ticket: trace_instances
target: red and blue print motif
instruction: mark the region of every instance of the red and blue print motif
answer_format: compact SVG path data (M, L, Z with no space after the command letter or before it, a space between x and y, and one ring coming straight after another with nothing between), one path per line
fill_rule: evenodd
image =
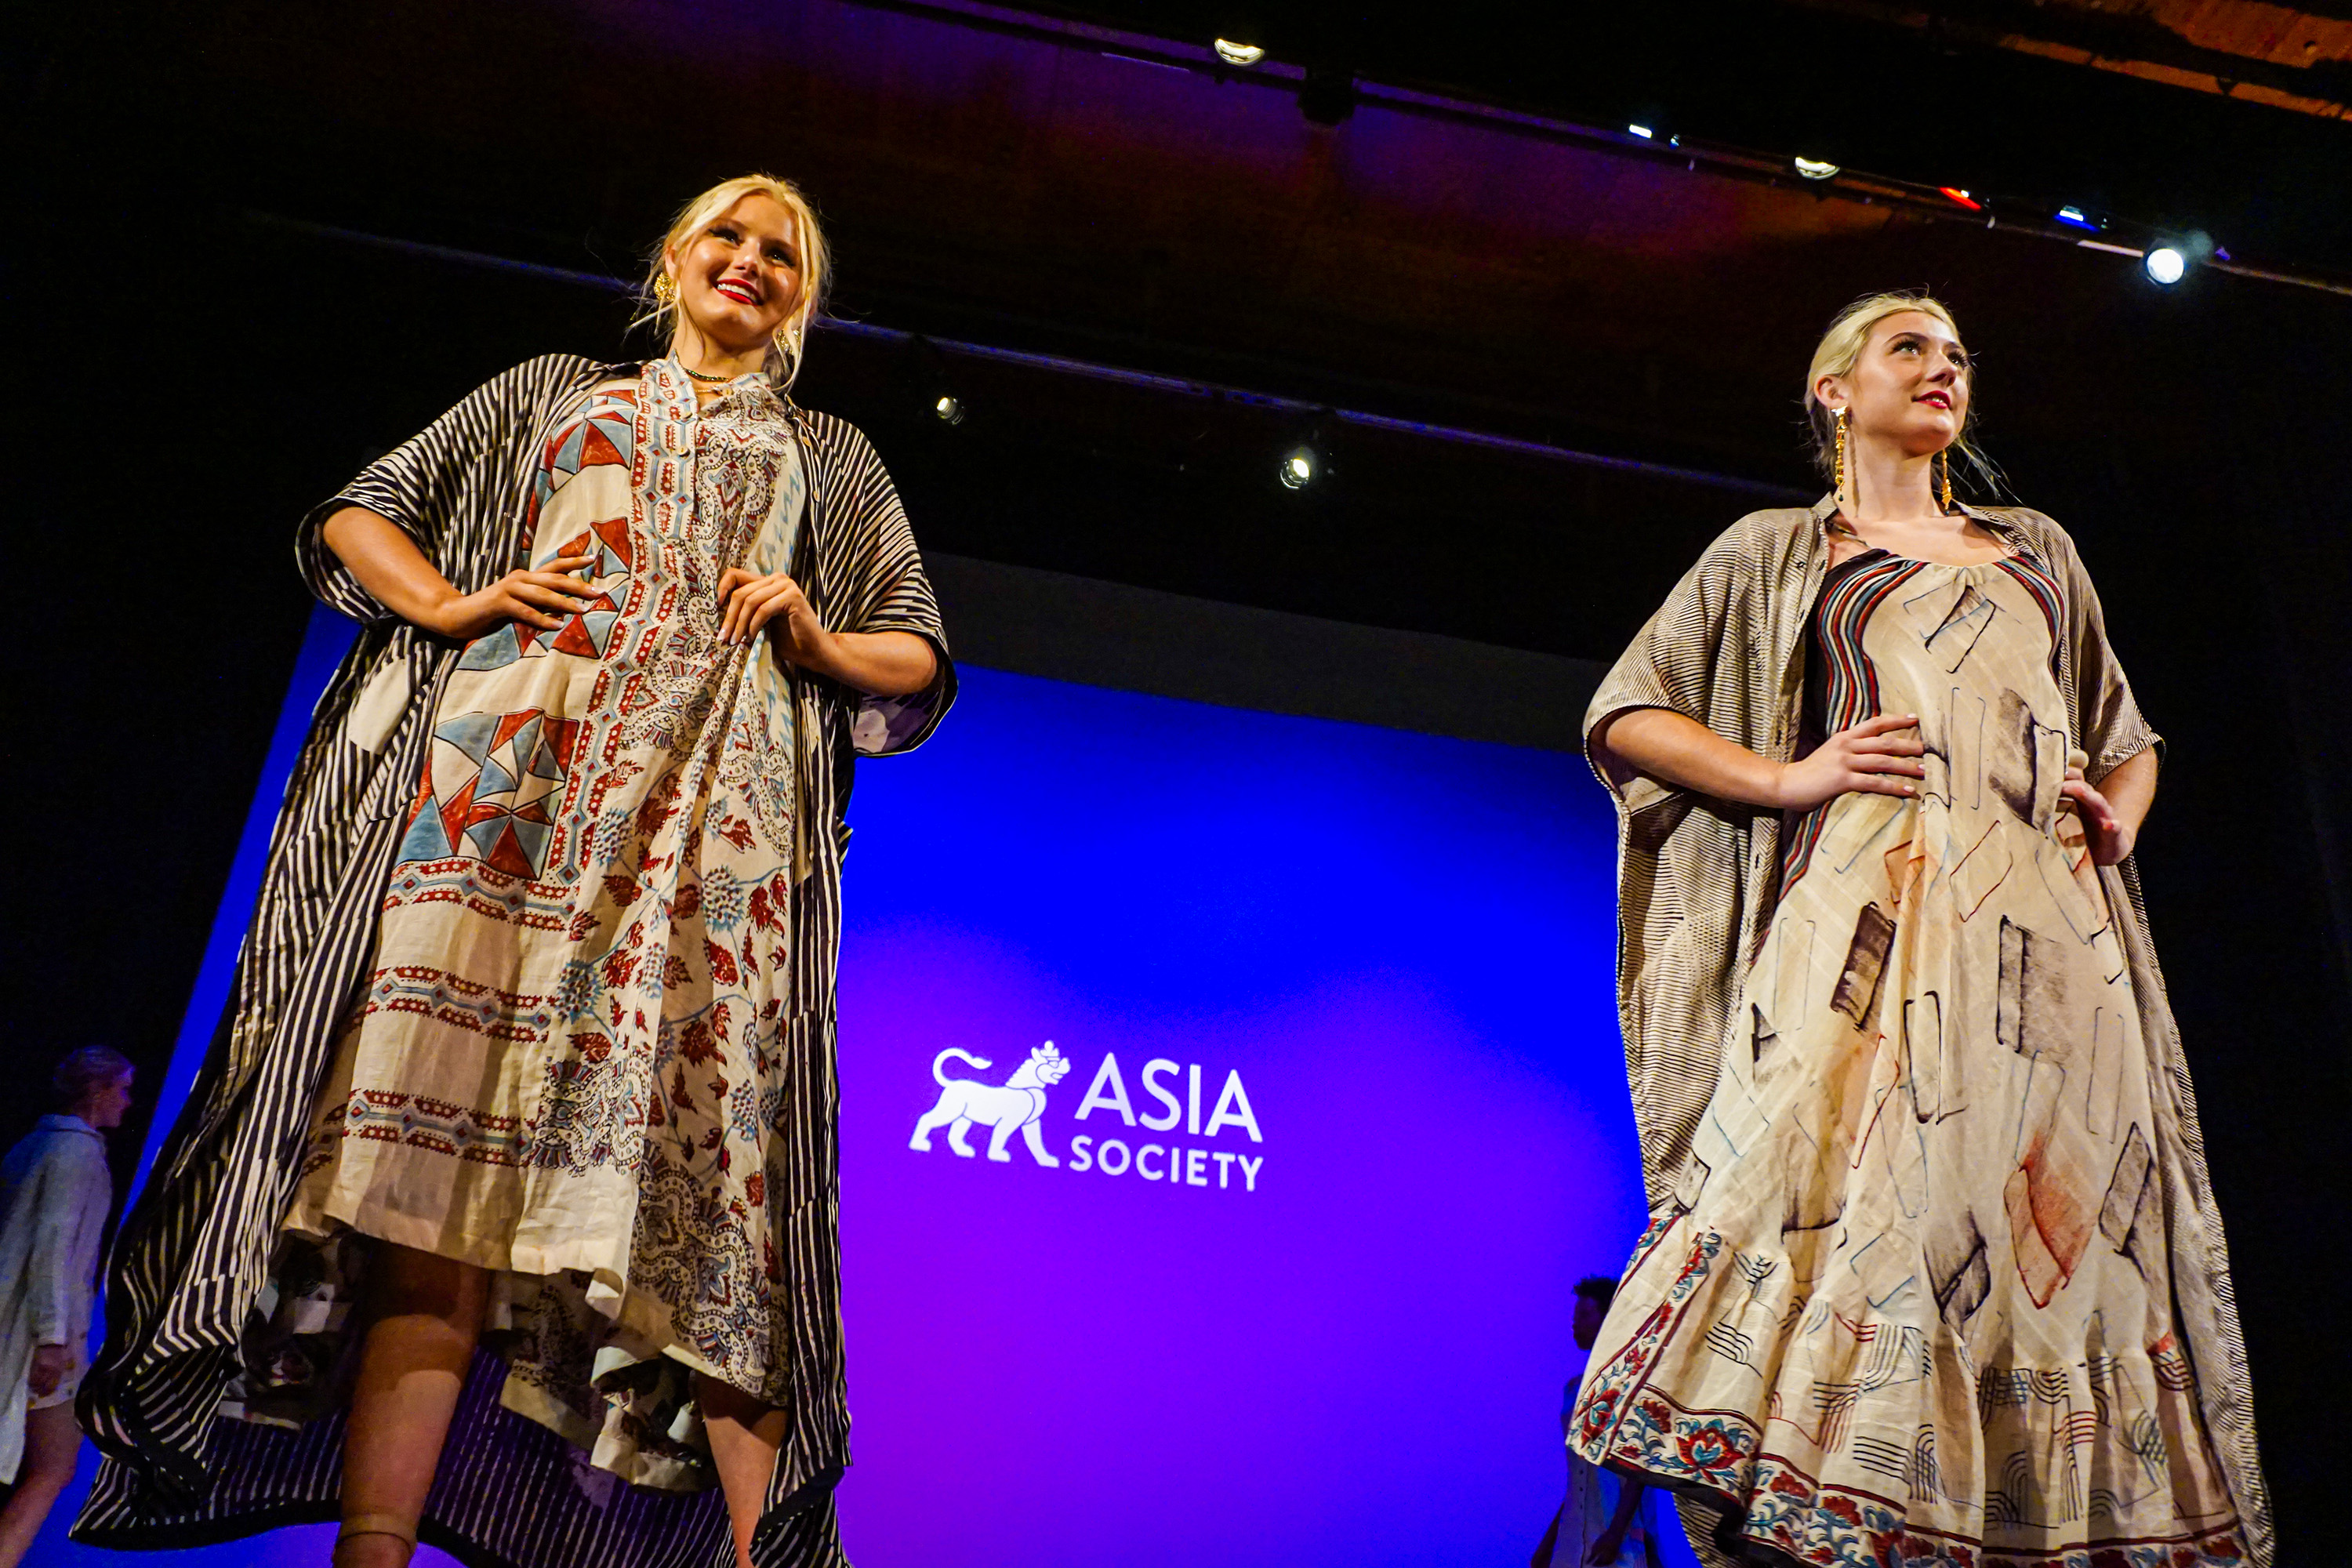
M476 858L511 875L538 881L543 874L552 826L551 810L565 785L581 726L578 721L549 717L537 708L517 712L465 714L436 726L421 784L396 863Z
M1879 688L1876 671L1864 647L1863 636L1872 615L1890 594L1927 564L1900 556L1859 559L1827 585L1814 607L1814 645L1823 658L1825 680L1822 732L1833 735L1878 713ZM1806 870L1826 819L1826 804L1809 812L1791 834L1783 855L1780 887L1784 893Z
M1660 1304L1598 1373L1588 1377L1571 1417L1571 1444L1596 1464L1618 1458L1625 1441L1622 1431L1646 1374L1697 1286L1706 1278L1724 1243L1720 1235L1708 1230L1694 1238L1689 1254ZM1682 1216L1670 1215L1654 1221L1635 1252L1636 1261L1664 1241Z
M1740 1534L1797 1563L1840 1568L2244 1568L2237 1521L2168 1537L2086 1542L2053 1551L2008 1552L1973 1538L1914 1524L1900 1500L1847 1487L1823 1485L1782 1457L1765 1450L1765 1429L1738 1411L1685 1409L1648 1384L1647 1374L1683 1325L1687 1309L1725 1244L1719 1233L1698 1233L1662 1301L1584 1388L1570 1418L1570 1447L1591 1462L1703 1499L1740 1518ZM1636 1260L1670 1237L1682 1216L1669 1215L1654 1223L1636 1249Z
M638 396L636 387L625 385L602 388L588 401L576 419L558 426L548 438L536 468L521 526L521 547L527 551L535 536L542 506L565 481L586 468L611 463L627 468L633 466Z

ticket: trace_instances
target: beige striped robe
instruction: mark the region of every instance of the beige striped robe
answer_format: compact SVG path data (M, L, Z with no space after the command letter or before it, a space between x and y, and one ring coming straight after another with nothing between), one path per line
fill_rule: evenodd
M1780 859L1780 815L1664 784L1588 746L1596 772L1615 795L1620 816L1619 1007L1647 1191L1654 1214L1682 1207L1694 1133L1709 1100L1748 967L1766 931ZM1769 509L1743 517L1703 552L1601 683L1585 718L1586 737L1612 714L1643 707L1673 709L1767 759L1789 760L1798 741L1808 624L1830 560L1824 530L1835 505L1828 496L1811 509ZM2274 1531L2258 1455L2245 1357L2221 1219L2210 1182L2189 1068L2148 934L2136 865L2129 859L2100 872L2118 918L2151 1065L2177 1311L2210 1438L2239 1509L2257 1568L2271 1563ZM1986 528L2023 542L2061 578L2069 616L2059 650L2059 682L2093 782L2159 740L2142 717L2106 637L2097 595L2069 535L2051 518L2024 508L1968 509ZM1696 1539L1713 1515L1689 1516Z

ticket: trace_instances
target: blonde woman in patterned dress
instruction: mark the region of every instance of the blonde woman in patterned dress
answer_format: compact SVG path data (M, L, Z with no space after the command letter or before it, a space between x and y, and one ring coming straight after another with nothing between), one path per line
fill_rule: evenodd
M1948 310L1925 297L1875 296L1847 310L1821 343L1806 394L1835 490L1814 509L1750 516L1711 548L1605 680L1588 718L1589 749L1624 819L1621 976L1628 1052L1654 1211L1600 1337L1570 1424L1570 1445L1590 1460L1675 1489L1714 1560L2032 1568L2168 1568L2269 1561L2270 1531L2225 1262L2178 1040L2146 935L2130 856L2158 780L2156 744L2106 645L2097 599L2065 533L2038 512L1956 505L1948 476L1969 424L1974 375Z
M830 1489L848 1459L840 1334L834 1009L843 821L852 755L906 750L930 731L954 692L935 605L888 479L860 435L788 399L824 277L824 246L810 205L785 182L752 175L706 191L678 215L647 282L668 353L642 365L537 360L493 382L312 514L301 547L320 594L367 623L290 784L228 1034L127 1231L114 1281L124 1322L94 1401L110 1458L83 1521L85 1540L155 1544L338 1517L337 1568L397 1568L425 1535L474 1559L601 1568L769 1568L839 1560ZM223 1332L241 1352L222 1382Z

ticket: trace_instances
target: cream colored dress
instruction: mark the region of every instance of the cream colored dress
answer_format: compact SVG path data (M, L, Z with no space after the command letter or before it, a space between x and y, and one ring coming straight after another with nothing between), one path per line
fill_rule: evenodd
M509 623L473 639L438 699L429 754L385 893L371 973L345 1024L286 1232L334 1249L313 1268L320 1314L346 1313L355 1281L342 1232L390 1241L496 1271L489 1338L509 1358L504 1405L566 1434L601 1468L635 1483L693 1489L714 1480L687 1373L706 1373L773 1405L785 1402L791 1373L774 1339L782 1311L771 1162L786 1158L778 1065L793 996L788 928L795 874L797 752L791 674L764 636L742 646L719 641L717 586L730 566L772 574L793 565L807 497L798 444L781 401L762 377L744 376L705 406L675 363L657 360L637 375L597 385L544 443L527 522L532 563L586 556L585 608L551 631ZM299 1334L302 1315L272 1300L261 1310Z
M1643 1236L1603 1329L1570 1427L1576 1451L1718 1504L1751 1546L1811 1563L2112 1568L2240 1563L2244 1544L2201 1424L2172 1315L2162 1186L2153 1163L2150 1062L2111 910L2059 786L2076 747L2052 666L2066 608L2058 579L2027 555L1967 567L1868 553L1831 573L1813 610L1823 732L1882 713L1917 712L1927 774L1915 798L1847 794L1790 826L1780 885L1699 1132L1686 1203Z

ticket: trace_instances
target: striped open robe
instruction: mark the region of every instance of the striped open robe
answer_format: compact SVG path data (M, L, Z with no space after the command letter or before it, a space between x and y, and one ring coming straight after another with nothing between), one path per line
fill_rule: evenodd
M1619 1005L1645 1181L1654 1214L1685 1206L1694 1134L1713 1094L1733 1012L1770 912L1780 862L1780 815L1702 795L1637 774L1588 745L1596 771L1616 797L1620 816ZM1798 742L1808 625L1829 561L1824 529L1835 502L1827 497L1812 508L1762 510L1741 519L1703 553L1602 681L1585 717L1586 737L1608 716L1643 706L1675 710L1764 757L1788 761ZM2274 1531L2257 1449L2244 1351L2219 1212L2209 1179L2190 1075L2147 930L2137 868L2131 859L2099 872L2118 921L2151 1065L2176 1308L2210 1436L2241 1514L2256 1568L2272 1562ZM2063 583L2069 616L2056 655L2072 732L2087 753L2092 782L2159 740L2141 716L2105 635L2098 598L2070 537L2053 520L2027 509L1968 509L1988 529L2025 544ZM1694 1539L1703 1546L1704 1509L1692 1520Z
M551 355L497 376L308 516L297 537L299 565L313 593L365 626L320 704L278 818L231 1001L202 1071L115 1249L108 1293L110 1334L81 1394L80 1415L106 1457L74 1536L100 1546L152 1548L236 1537L277 1524L336 1518L342 1428L340 1414L295 1431L222 1418L215 1411L265 1277L341 1017L367 969L388 872L421 772L437 699L459 649L387 614L323 546L319 528L334 510L355 503L392 519L462 593L480 588L523 563L530 478L550 428L597 383L635 369ZM953 700L954 680L932 595L889 478L863 436L844 422L792 407L811 489L798 579L824 625L845 631L909 630L934 645L940 672L929 689L900 700L872 700L816 677L795 680L801 808L810 863L790 917L794 1003L783 1067L790 1226L781 1292L790 1295L790 1423L753 1553L763 1568L838 1560L831 1489L849 1458L839 1289L835 998L844 819L855 758L918 745ZM583 1468L562 1436L499 1410L500 1363L481 1355L462 1398L423 1526L423 1538L470 1562L596 1568L707 1568L733 1557L719 1493L653 1492ZM355 744L345 726L362 693L401 686L409 693L388 738Z

